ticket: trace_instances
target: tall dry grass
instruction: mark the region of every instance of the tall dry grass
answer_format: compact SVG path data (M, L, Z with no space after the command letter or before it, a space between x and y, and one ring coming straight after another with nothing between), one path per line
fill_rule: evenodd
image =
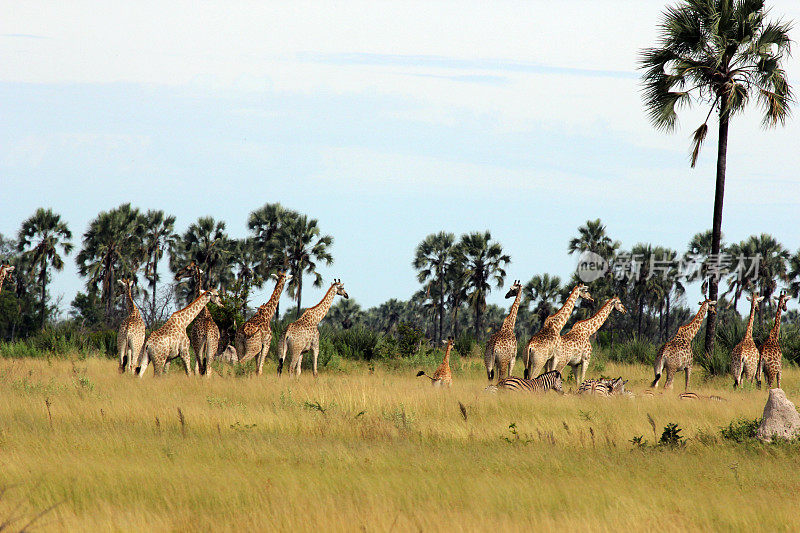
M720 428L739 418L759 418L767 393L750 388L734 393L727 378L693 378L695 392L724 396L728 402L678 400L682 386L661 396L626 399L484 394L485 377L480 361L461 359L451 390L436 390L411 370L352 365L314 378L304 373L300 380L277 379L271 366L262 377L186 377L176 370L160 379L119 376L114 362L97 359L58 361L0 359L0 486L15 486L14 498L0 499L0 520L20 504L31 513L58 504L38 525L49 530L232 530L255 529L343 531L525 529L607 530L621 528L678 530L695 529L800 529L800 477L796 472L797 445L736 444L721 437ZM652 378L648 367L605 364L604 374L630 378L629 387L640 393ZM678 423L688 443L672 448L653 445L669 422ZM800 371L786 368L783 382L789 398L800 398ZM649 446L631 445L634 436L643 436Z

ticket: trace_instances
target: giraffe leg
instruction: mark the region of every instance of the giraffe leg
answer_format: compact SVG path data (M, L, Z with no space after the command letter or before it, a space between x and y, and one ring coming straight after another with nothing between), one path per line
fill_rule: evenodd
M312 342L312 346L311 347L313 363L312 369L313 377L316 378L318 377L318 372L317 368L319 351L319 339L318 334Z
M781 370L778 370L776 373L776 387L780 389L781 387Z
M675 371L674 369L668 366L667 365L666 372L666 380L664 385L664 389L666 390L670 390L672 388Z
M586 358L581 360L581 367L580 382L578 383L582 383L585 378L586 372L587 372L590 361L590 359Z
M689 387L689 384L692 368L691 366L688 366L684 369L685 373L685 391L688 391Z
M576 385L578 385L583 381L579 381L581 370L582 364L580 364L572 366L572 371L575 381Z
M509 367L508 374L510 377L513 373L513 369L516 361L516 352L515 352L511 354L511 357L509 363Z
M268 347L266 347L262 344L261 348L256 357L256 362L257 366L256 375L260 376L262 373L264 361L266 357L266 354Z
M146 346L142 351L139 363L139 367L137 370L139 378L143 377L149 363L149 351Z
M178 348L178 357L180 357L184 364L185 372L187 376L193 374L191 366L191 361L189 347L189 342L182 342Z
M194 374L200 374L202 370L202 359L206 351L207 339L204 337L200 342L195 353L195 361Z

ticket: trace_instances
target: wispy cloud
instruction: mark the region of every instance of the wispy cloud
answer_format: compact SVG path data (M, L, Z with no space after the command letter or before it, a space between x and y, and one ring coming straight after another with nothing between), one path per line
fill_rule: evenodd
M408 55L364 53L335 53L331 54L306 52L297 54L297 61L338 65L400 66L461 70L476 70L523 73L559 74L576 76L600 78L632 79L638 77L634 71L601 70L569 67L559 67L537 63L522 62L502 59L465 59L449 57L426 55Z
M30 34L14 33L5 33L0 35L0 37L11 38L34 39L48 39L50 38L45 36L39 35Z

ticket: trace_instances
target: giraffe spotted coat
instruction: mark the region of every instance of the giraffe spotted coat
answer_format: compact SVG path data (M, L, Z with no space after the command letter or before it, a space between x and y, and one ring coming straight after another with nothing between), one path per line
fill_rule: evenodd
M216 355L219 349L220 331L207 307L203 308L191 325L189 333L190 345L195 355L195 373L207 374L208 364ZM193 260L176 274L176 279L193 278L195 287L195 299L199 296L202 290L202 276L203 272Z
M570 316L579 298L583 298L593 302L586 285L580 284L574 287L566 301L559 311L545 319L543 326L529 341L525 350L525 367L524 376L527 380L531 375L538 375L545 365L560 353L561 345L561 338L560 333Z
M15 269L15 267L10 265L0 265L0 294L2 291L3 284L7 276L11 274Z
M498 380L511 375L517 354L517 341L515 333L515 325L522 292L522 286L519 280L516 280L506 295L506 298L516 297L509 312L500 329L491 335L487 343L484 357L488 380L491 382L494 378L495 365L499 368Z
M153 361L155 375L163 374L166 363L170 360L179 357L183 362L187 376L191 371L189 347L190 349L190 342L185 330L191 322L209 302L222 305L218 293L214 288L204 292L185 308L174 313L161 328L152 333L146 342L140 360L140 366L137 371L139 377L143 376L150 361Z
M324 318L331 306L335 296L340 295L346 299L349 298L340 280L335 280L319 304L306 310L299 319L289 325L284 332L279 343L279 358L277 372L281 376L284 361L287 353L291 355L289 370L289 375L299 376L301 372L302 354L307 351L312 351L313 375L317 376L317 365L319 350L319 335L318 324Z
M282 291L287 280L287 275L284 271L277 275L275 288L268 302L259 307L257 311L236 333L236 348L239 363L244 363L256 357L257 375L262 375L263 364L269 350L272 337L271 322L275 314Z
M780 335L781 313L787 310L787 301L791 298L786 292L782 292L778 299L777 308L773 327L767 339L760 349L760 366L763 370L767 381L768 387L771 389L774 381L777 388L781 388L782 358L782 353L780 343Z
M592 353L591 336L595 334L604 323L614 309L624 314L626 310L619 298L615 296L606 301L599 311L592 317L575 323L569 332L561 336L561 349L554 361L555 363L550 370L554 369L563 373L563 369L568 365L572 368L576 383L584 382L586 371L589 365Z
M452 383L452 375L449 363L451 350L452 350L454 339L450 336L447 340L446 350L442 362L432 376L428 376L424 371L419 371L416 377L425 376L432 380L432 386L440 386L444 385L449 387Z
M124 287L125 291L128 314L122 321L118 329L117 342L117 348L120 365L119 369L123 374L126 370L132 373L139 363L140 354L145 340L145 325L140 312L133 300L131 290L131 281L127 279L123 279L118 282Z
M755 313L759 304L764 298L757 293L753 293L748 299L751 303L751 308L745 336L733 349L731 355L731 368L734 379L734 388L738 387L743 378L751 382L757 377L759 357L759 351L753 339L752 335ZM757 382L760 388L760 377Z
M657 387L663 370L666 369L666 379L664 389L672 389L675 372L685 370L685 389L688 390L693 361L692 341L699 330L707 311L714 313L716 301L706 299L700 304L700 308L694 318L688 323L680 327L673 338L662 346L656 356L654 364L655 378L650 387Z

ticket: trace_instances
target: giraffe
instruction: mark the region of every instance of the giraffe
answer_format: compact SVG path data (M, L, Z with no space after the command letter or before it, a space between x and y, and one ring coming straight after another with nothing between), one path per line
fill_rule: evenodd
M499 369L498 380L509 377L512 373L517 353L517 341L515 333L515 325L522 292L522 286L519 280L515 280L505 297L507 298L515 297L509 313L499 330L492 334L487 342L484 359L489 382L493 381L495 364Z
M279 360L277 370L278 375L281 375L285 357L288 351L291 355L289 375L295 374L298 378L301 372L302 354L307 351L311 351L313 356L313 375L317 378L317 362L319 351L319 335L318 324L326 315L336 295L340 295L347 299L349 298L341 281L337 279L332 284L319 304L306 310L299 319L289 325L284 332L279 342Z
M434 376L427 376L425 372L421 370L418 372L417 377L424 376L429 377L432 381L432 386L440 386L445 385L448 387L452 385L452 375L449 363L451 350L452 350L454 339L452 336L447 338L447 343L444 357L442 362L433 375Z
M760 352L759 368L757 379L760 379L761 368L763 369L769 388L772 388L773 381L776 380L776 388L781 388L780 384L782 368L782 353L780 345L780 336L781 314L783 311L787 311L787 301L791 298L786 291L782 291L777 301L778 303L773 327L767 339L761 347Z
M131 280L125 278L117 281L123 286L125 291L128 314L121 323L118 330L117 341L117 348L120 364L119 371L123 374L126 370L132 373L137 365L145 338L145 324L140 313L133 300L131 290Z
M592 346L589 338L595 334L607 319L611 312L615 309L621 313L626 313L626 309L618 297L614 296L605 302L598 312L590 318L575 323L569 332L561 336L561 350L557 358L550 360L552 369L562 372L566 365L571 366L577 384L583 383L592 353Z
M259 307L256 313L237 331L235 340L239 363L243 363L255 357L257 365L257 375L262 375L263 364L270 347L272 336L270 323L275 313L285 284L291 277L285 272L280 272L276 277L276 284L273 292L268 302Z
M538 375L546 363L560 352L561 344L560 333L570 316L578 299L583 298L593 302L586 285L580 284L574 287L561 309L554 314L546 318L542 327L529 341L525 350L525 363L524 378L529 379L531 375Z
M195 372L203 375L207 374L208 364L216 355L219 347L220 332L208 309L204 307L191 326L189 335L191 347L195 355ZM195 283L195 298L199 297L202 290L202 276L203 272L193 260L188 265L176 273L175 278L180 279L192 277Z
M190 343L186 332L186 328L209 302L222 305L217 289L211 289L204 292L185 308L174 313L161 328L152 333L147 340L141 353L138 371L139 378L143 376L151 358L153 362L155 376L163 374L166 363L170 360L178 357L182 358L187 376L191 372L190 357L189 351Z
M716 300L706 299L700 303L700 308L694 318L688 323L680 327L671 340L662 345L655 358L654 367L655 378L650 387L657 387L663 369L666 368L667 377L664 386L665 390L672 388L674 375L677 371L685 370L685 390L688 390L693 361L692 341L699 330L707 311L713 314L715 310Z
M731 366L734 379L734 389L736 389L741 382L743 377L752 382L754 378L758 377L757 382L758 389L761 387L760 376L758 376L759 351L755 344L752 335L755 314L759 303L765 298L760 296L756 291L747 298L751 303L751 308L749 318L745 335L742 341L733 348L731 356Z
M6 277L12 273L15 269L15 267L11 265L0 265L0 294L2 290L3 283Z

